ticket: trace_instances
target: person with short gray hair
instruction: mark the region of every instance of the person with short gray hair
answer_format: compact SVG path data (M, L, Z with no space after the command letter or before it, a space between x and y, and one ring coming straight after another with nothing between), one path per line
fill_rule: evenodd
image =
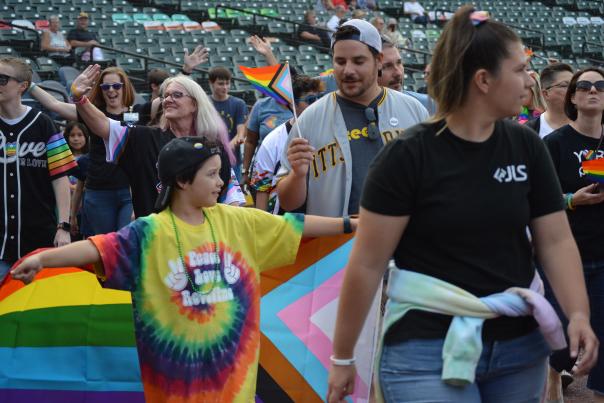
M51 57L66 58L70 56L72 47L60 30L61 26L59 17L55 15L49 16L49 29L42 32L41 41L41 50L47 52L47 55Z

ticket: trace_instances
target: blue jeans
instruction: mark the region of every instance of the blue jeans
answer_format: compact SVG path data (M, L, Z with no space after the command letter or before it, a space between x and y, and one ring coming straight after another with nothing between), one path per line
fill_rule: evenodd
M604 289L604 261L583 261L583 269L591 313L590 322L594 332L600 341L598 361L589 373L587 384L588 388L600 394L604 394ZM541 269L539 268L540 273L543 279L545 288L545 296L555 309L562 322L565 329L567 328L568 322L557 301L550 286ZM559 359L555 355L559 354L555 352L551 359Z
M82 227L81 231L82 235L87 236L109 233L116 231L130 223L133 209L129 187L115 190L102 190L88 189L84 192L82 210Z
M476 379L474 383L464 386L451 386L441 380L443 339L413 339L394 345L384 347L380 362L379 379L385 402L392 403L417 402L450 403L502 403L539 402L544 391L546 376L547 360L550 350L539 330L537 330L529 334L515 339L495 342L485 342L476 370Z
M0 260L0 285L8 273L11 267L11 264L3 260Z

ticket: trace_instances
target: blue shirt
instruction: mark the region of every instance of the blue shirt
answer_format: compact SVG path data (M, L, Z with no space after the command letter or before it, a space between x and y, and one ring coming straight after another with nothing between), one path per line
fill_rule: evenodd
M274 129L292 117L293 115L291 111L278 103L277 101L270 97L266 97L257 101L253 107L250 116L247 126L248 129L259 134L259 138L260 142Z
M243 99L233 96L229 96L225 101L218 101L212 98L212 101L216 109L221 116L227 128L230 140L234 138L237 133L237 126L245 123L247 116L247 107Z

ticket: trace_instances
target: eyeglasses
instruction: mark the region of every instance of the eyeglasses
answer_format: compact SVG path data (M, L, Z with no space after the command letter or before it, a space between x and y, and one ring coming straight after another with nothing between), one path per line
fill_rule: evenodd
M0 86L5 86L11 78L17 82L23 82L14 77L4 74L0 74Z
M374 108L369 107L364 110L365 117L368 121L368 138L373 141L380 139L381 135L380 131L377 125L377 121L376 114Z
M591 82L586 80L581 80L576 83L576 90L579 91L584 91L586 92L591 90L592 86L594 86L598 92L604 92L604 80L600 80L595 82Z
M111 88L112 88L117 91L118 90L120 90L123 86L123 84L121 83L115 83L109 84L105 83L107 84L101 84L100 87L102 91L107 91Z
M178 91L173 91L175 92L168 93L164 93L162 96L162 101L167 99L168 97L172 97L173 100L178 100L186 96L187 97L191 97L191 96L182 92Z
M551 85L545 88L547 90L549 90L553 88L568 88L569 84L569 82L568 81L564 81L559 83Z
M308 95L305 97L299 99L298 102L303 102L308 104L309 105L310 105L322 97L325 93L316 93L318 94L314 94Z

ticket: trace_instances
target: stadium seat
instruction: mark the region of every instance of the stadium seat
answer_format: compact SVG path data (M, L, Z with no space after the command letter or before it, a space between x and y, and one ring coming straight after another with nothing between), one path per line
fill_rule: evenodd
M127 14L123 13L114 13L111 17L112 21L113 21L119 24L124 24L124 23L133 21L131 16Z
M144 29L146 32L149 31L162 31L166 30L162 22L158 21L148 21L144 22Z
M14 49L8 46L0 46L0 56L16 56L16 53Z
M137 13L132 16L132 20L135 22L142 24L148 21L153 21L153 19L149 15L142 13Z
M196 31L201 30L203 29L201 25L198 23L194 21L190 21L188 22L183 22L183 24L182 24L185 31Z
M80 71L70 66L63 66L58 69L58 73L59 81L65 88L70 88L71 84L76 77L80 74Z
M158 14L153 14L153 20L156 21L165 22L169 22L173 20L167 15L162 13L156 13Z
M64 85L57 81L53 80L46 80L37 84L44 89L54 97L58 100L62 102L69 102L69 97L66 89Z
M190 21L190 18L187 16L183 14L174 14L171 16L171 20L177 22L181 22Z
M47 20L36 20L34 24L36 29L40 31L43 30L47 30L49 27L49 21Z
M52 79L56 78L56 73L60 67L55 61L48 57L40 56L35 59L37 67L35 69L38 73L43 79Z

